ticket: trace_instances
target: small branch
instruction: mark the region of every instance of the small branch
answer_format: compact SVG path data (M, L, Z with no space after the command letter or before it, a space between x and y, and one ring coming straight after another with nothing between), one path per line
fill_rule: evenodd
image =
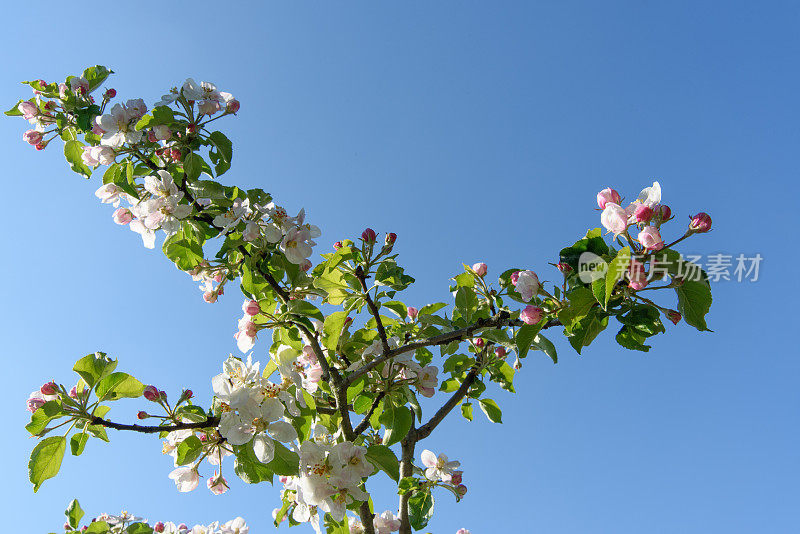
M416 430L412 420L412 426L405 438L401 442L401 447L402 453L400 467L400 479L412 476L413 472L413 464L415 453L415 446L418 439ZM400 530L400 534L411 534L412 530L410 525L409 508L409 502L412 492L409 491L399 497L399 512L401 524Z
M359 425L354 428L353 433L357 436L364 432L369 425L369 421L374 412L384 397L386 393L382 390L376 397L373 402L370 408Z
M379 310L369 294L366 284L366 278L362 268L360 265L355 268L355 274L359 281L364 295L365 300L371 313L376 320L377 330L383 346L384 353L388 353L390 350L388 343L388 339L380 315Z
M367 501L363 501L359 508L359 514L362 524L364 528L364 534L375 534L374 526L373 521L374 514L370 511L369 502Z
M151 434L153 433L168 432L180 430L187 430L209 428L216 428L220 421L219 417L208 417L205 421L199 422L184 422L168 425L155 426L134 424L132 425L116 423L98 417L94 417L89 420L89 424L93 425L97 425L118 430L125 430Z
M480 370L480 366L483 358L479 357L477 362L470 370L461 385L448 400L434 415L430 420L419 428L415 434L416 442L428 437L431 433L441 422L461 401L467 394L469 389L476 381Z

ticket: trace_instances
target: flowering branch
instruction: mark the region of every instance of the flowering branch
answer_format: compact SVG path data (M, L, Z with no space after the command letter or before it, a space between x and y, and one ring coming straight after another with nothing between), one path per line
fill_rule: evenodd
M205 421L195 422L181 422L169 425L150 425L124 424L112 422L99 417L92 417L89 424L93 425L97 425L118 430L122 430L131 431L148 434L186 430L192 430L210 428L215 428L219 426L220 418L214 416L207 417Z

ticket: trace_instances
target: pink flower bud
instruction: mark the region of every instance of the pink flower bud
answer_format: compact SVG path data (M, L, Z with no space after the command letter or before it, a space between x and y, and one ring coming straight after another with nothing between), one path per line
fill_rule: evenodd
M74 399L77 399L78 395L76 386L73 386L69 392L69 396Z
M473 264L472 269L475 273L477 275L482 278L486 275L488 271L488 266L484 263L477 263Z
M58 392L58 388L57 384L53 381L41 385L40 392L44 395L54 395Z
M212 115L221 110L220 105L217 101L203 101L198 107L199 114Z
M159 390L159 395L162 400L166 401L167 399L167 394L165 391L161 390Z
M507 351L505 347L501 346L500 346L495 349L495 355L500 359L505 359L507 355Z
M671 322L676 325L681 321L682 317L682 316L678 311L674 310L667 310L666 315Z
M607 188L597 193L597 202L598 206L601 210L605 208L607 203L611 203L619 205L621 201L621 197L617 191L611 188Z
M634 214L635 220L640 223L646 223L650 221L653 217L655 213L653 209L643 204L636 207Z
M154 385L149 385L144 388L143 395L147 400L154 402L158 402L160 399L160 392Z
M186 530L188 531L189 529L187 525L183 523L181 523L178 527L179 530Z
M194 134L196 131L196 125L192 123L189 123L186 128L186 133L189 134Z
M336 250L339 250L343 245L341 241L337 241L333 244L333 248Z
M662 223L670 219L672 215L670 207L667 205L661 205L659 208L659 217Z
M343 328L345 328L352 324L353 322L353 318L348 316L345 320L343 324Z
M455 489L458 494L462 497L467 493L467 488L466 486L462 484L458 484Z
M71 527L68 522L65 522L63 526L63 527L65 531L69 531L72 530Z
M570 265L566 263L561 262L556 265L556 266L561 273L567 274L573 270L573 269Z
M121 207L116 210L113 214L113 219L116 224L121 225L125 225L130 223L133 219L133 214L129 209Z
M255 337L258 331L257 325L251 321L243 319L239 324L239 331L245 335L249 337Z
M41 143L43 139L43 134L35 130L32 129L27 131L23 135L23 140L27 143L35 146Z
M147 135L148 142L155 143L157 140L155 133L151 130L150 130Z
M409 306L407 309L407 314L410 319L414 320L417 318L418 314L418 309L414 307Z
M139 411L137 414L137 418L140 420L142 420L146 419L150 417L145 411Z
M215 291L208 291L204 292L203 297L204 301L208 303L214 303L217 301L218 295Z
M154 532L159 533L159 534L164 532L166 527L164 523L159 521L153 527Z
M393 245L396 241L397 237L396 233L391 232L391 233L386 234L385 239L385 244L388 245Z
M181 151L178 149L171 149L169 153L171 158L176 161L181 161L182 157L181 155Z
M22 101L17 107L18 111L23 114L24 119L28 120L38 115L39 111L38 107L33 103L29 101Z
M644 264L634 259L632 259L628 270L629 284L628 284L631 289L640 290L647 286L648 282L644 269Z
M524 323L528 325L532 325L536 324L540 322L543 316L544 311L540 308L532 305L528 305L525 309L522 310L520 314L520 318Z
M253 300L249 300L244 302L242 308L244 313L250 316L254 316L259 314L261 310L259 305L257 301Z
M234 114L238 112L240 108L240 103L237 99L233 99L229 101L228 101L226 105L226 111L229 113L234 113Z
M361 237L364 242L370 244L375 243L376 239L376 233L372 228L367 228L362 232Z
M183 400L187 400L193 398L193 392L191 389L187 389L182 392L181 399Z
M474 344L479 348L483 348L485 346L485 342L482 337L481 339L480 337L474 340Z
M689 231L693 233L703 233L707 232L711 229L712 223L712 218L706 213L702 212L693 216L690 223L689 227Z
M38 151L44 150L46 148L47 144L46 142L41 142L35 145L35 149Z
M663 240L657 227L653 226L647 226L638 234L638 241L648 250L661 250L664 246Z
M27 399L26 407L29 412L34 413L37 409L45 404L46 400L39 396L35 396L33 395ZM37 391L33 393L38 393Z
M111 99L115 97L117 93L115 89L111 88L106 90L103 96L103 98L107 100Z
M454 485L457 486L461 484L462 484L463 476L463 471L453 471L450 482Z
M66 98L68 90L69 90L68 86L64 83L62 83L58 85L59 93L59 95L62 100Z
M510 279L513 285L516 286L518 282L519 276L521 271L515 271L517 272L512 273L510 277Z

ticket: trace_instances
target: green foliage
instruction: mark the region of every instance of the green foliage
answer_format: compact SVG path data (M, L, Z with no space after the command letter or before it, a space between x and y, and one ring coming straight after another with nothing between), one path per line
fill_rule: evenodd
M372 445L367 448L366 457L375 467L386 473L390 478L396 482L399 480L399 461L394 453L388 446L382 445Z
M426 527L434 512L434 499L430 491L431 490L415 492L409 499L409 517L412 528L418 531Z
M133 377L125 373L119 372L115 372L105 377L98 382L96 388L96 393L99 399L104 400L113 401L122 398L137 398L142 396L145 385Z
M28 465L29 478L30 482L34 484L34 492L38 491L44 481L54 477L60 469L61 464L66 448L66 438L63 436L53 436L42 439L32 451Z

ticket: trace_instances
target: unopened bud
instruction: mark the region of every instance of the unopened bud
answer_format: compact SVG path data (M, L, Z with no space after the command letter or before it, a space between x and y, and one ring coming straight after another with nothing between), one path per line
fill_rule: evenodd
M150 417L145 411L139 411L137 414L137 418L141 420L142 420L146 419Z
M26 131L23 135L23 140L27 143L31 145L35 146L41 143L43 139L43 134L35 130L31 129Z
M495 355L500 359L505 359L507 355L507 351L505 347L501 346L500 346L495 349Z
M244 313L250 316L254 316L259 314L261 310L259 305L257 301L253 300L249 300L244 302L242 308Z
M648 206L644 205L639 205L636 209L634 215L637 222L642 223L647 223L652 219L654 214L654 210Z
M462 484L458 484L455 489L458 494L462 497L467 493L467 488L466 486Z
M671 322L676 325L681 321L682 317L682 316L678 311L674 310L667 310L666 315Z
M208 303L215 303L217 300L218 296L217 292L213 291L208 291L204 292L203 297L204 301Z
M712 223L712 218L706 213L702 212L693 216L690 223L689 228L690 233L703 233L707 232L711 229Z
M183 391L181 396L180 399L181 402L191 399L193 396L193 392L191 389L187 389Z
M535 306L529 305L524 309L520 312L520 318L524 323L528 325L532 325L536 324L540 322L543 316L543 310Z
M371 244L375 243L376 239L376 233L373 229L367 228L362 232L361 236L362 240L366 243Z
M488 266L484 263L476 263L472 266L472 270L476 273L475 274L482 278L486 275L488 271Z
M196 131L196 125L192 123L189 123L186 128L186 133L189 134L194 134Z
M345 328L349 326L353 323L353 318L348 316L345 320L343 324L343 328Z
M392 233L387 233L385 237L385 244L388 245L393 245L396 241L397 237L396 233L390 232Z
M661 205L659 208L659 216L662 222L669 220L672 216L670 207L667 205Z
M619 205L621 201L621 197L619 193L615 190L610 188L606 188L597 194L597 204L600 209L605 209L606 204L610 202L611 203Z
M453 472L451 476L451 483L456 486L461 485L462 483L463 475L463 471L453 471Z
M234 99L229 101L228 100L226 107L226 111L229 113L234 113L234 114L238 112L240 108L240 103L238 100Z
M152 130L150 130L147 135L147 138L149 142L153 143L157 142L157 139L154 131Z
M570 265L566 263L561 262L556 265L556 266L561 273L566 274L570 273L573 269Z
M407 309L407 314L410 319L414 320L417 318L418 314L419 313L417 308L409 306Z
M115 97L117 93L115 89L111 88L106 90L103 96L103 98L107 100L111 99Z
M160 399L160 394L158 388L152 385L149 385L144 388L143 395L147 400L154 402L158 402Z
M159 521L153 527L154 532L158 533L162 533L164 532L166 527L164 523Z
M474 340L474 344L479 348L483 348L485 346L485 342L484 339L479 337Z
M336 250L339 250L343 245L341 241L337 241L333 244L333 248Z
M45 395L54 395L58 392L58 388L57 384L53 381L41 385L40 392Z

